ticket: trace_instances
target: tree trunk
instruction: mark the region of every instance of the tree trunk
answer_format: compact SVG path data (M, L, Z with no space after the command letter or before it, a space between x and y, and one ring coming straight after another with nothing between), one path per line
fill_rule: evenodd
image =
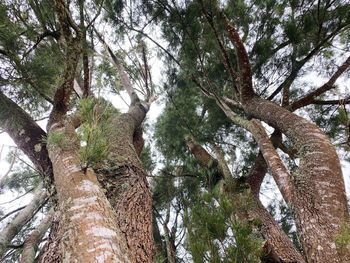
M154 252L154 248L152 220L152 197L147 180L146 175L138 156L140 149L136 150L133 141L134 135L144 118L147 111L138 101L136 104L131 106L128 112L115 117L111 122L113 132L109 137L111 148L110 156L107 162L96 170L99 180L106 192L106 195L117 215L117 224L123 234L126 238L127 245L134 260L133 262L153 262Z
M279 106L274 103L255 97L244 104L246 112L278 129L285 134L288 138L292 140L293 147L297 149L300 162L298 170L293 175L292 182L296 192L292 196L290 204L295 214L297 227L301 242L308 262L346 262L350 261L350 255L349 248L345 248L341 254L335 242L336 236L341 235L340 230L341 223L349 223L349 217L347 203L343 178L339 160L334 148L325 134L315 125Z
M40 258L41 262L134 262L132 255L130 254L126 245L125 238L116 224L116 216L97 180L95 173L90 169L83 171L77 153L80 146L76 136L74 127L70 123L66 122L64 124L58 123L53 124L49 132L48 147L49 155L53 165L55 184L58 197L59 209L59 222L56 226L55 234L46 247L46 250ZM59 141L52 138L55 137L63 139Z
M47 231L51 225L53 216L54 214L54 208L51 208L49 212L47 213L45 217L40 223L31 233L27 238L24 243L22 252L20 260L20 263L30 263L35 262L35 257L41 241Z

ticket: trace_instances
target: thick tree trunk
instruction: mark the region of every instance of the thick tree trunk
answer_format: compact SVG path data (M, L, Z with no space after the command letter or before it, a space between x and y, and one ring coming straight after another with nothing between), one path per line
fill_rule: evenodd
M255 97L244 104L244 107L248 114L266 122L273 127L277 128L292 140L293 147L297 149L300 160L299 168L293 175L292 181L295 191L289 203L292 207L295 214L298 231L303 248L308 262L346 262L350 261L350 249L345 247L340 254L335 242L336 236L340 234L340 225L343 223L349 223L349 218L343 178L339 160L334 148L325 134L315 125L279 106L271 102Z
M154 252L154 248L152 220L152 197L147 180L146 175L138 156L139 149L135 149L133 140L135 131L138 129L145 116L147 110L139 103L134 104L136 105L131 106L129 112L116 117L111 122L113 130L109 137L111 147L110 160L96 170L99 180L106 192L106 195L117 215L117 223L119 228L122 232L126 239L127 245L134 259L133 262L153 262Z
M51 142L48 144L49 155L53 165L54 176L58 199L60 216L58 225L56 227L54 238L50 240L45 252L41 257L40 262L134 262L134 261L128 250L123 233L121 233L116 224L116 216L96 178L95 173L90 169L83 171L80 165L80 161L77 155L77 151L79 148L79 142L76 137L74 127L70 123L66 122L64 124L56 123L50 129L49 136L59 136L63 135L63 140L55 143Z

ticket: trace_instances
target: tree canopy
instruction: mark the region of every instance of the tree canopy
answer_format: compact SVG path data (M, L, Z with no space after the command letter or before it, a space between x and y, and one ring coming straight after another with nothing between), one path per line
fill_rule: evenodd
M346 196L346 176L350 176L340 165L350 162L349 74L350 60L350 4L345 0L235 0L231 1L187 0L122 1L118 0L29 0L25 1L7 0L0 3L0 129L12 138L15 146L7 147L9 168L0 179L0 189L3 194L35 192L28 205L15 207L1 206L0 262L60 262L66 260L91 260L95 257L102 262L293 262L347 262L350 258L350 236L349 203ZM149 121L154 107L161 110L155 121Z

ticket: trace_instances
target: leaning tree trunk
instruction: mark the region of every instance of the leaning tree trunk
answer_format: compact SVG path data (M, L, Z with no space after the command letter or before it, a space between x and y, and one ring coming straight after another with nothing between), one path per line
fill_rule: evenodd
M59 211L58 225L56 225L54 233L45 248L45 252L41 256L40 261L45 263L50 262L135 262L128 251L123 233L119 230L116 224L116 216L104 193L104 192L97 180L95 173L90 169L83 171L77 154L80 144L76 136L74 126L70 123L66 121L53 124L49 132L48 143L48 148L49 154L53 167L55 185L58 197Z
M240 76L237 80L239 85L240 101L247 114L267 123L280 131L290 139L300 158L298 170L291 175L286 169L267 136L261 124L254 120L250 122L250 130L257 141L267 163L285 200L294 211L298 231L307 262L350 262L350 244L342 245L335 242L341 236L345 237L348 233L341 233L341 225L350 223L344 184L340 163L336 151L327 137L316 125L272 102L263 99L257 96L253 88L252 73L248 54L236 28L224 14L220 12L229 38L236 50ZM342 70L337 71L333 83L346 68L346 65Z
M327 137L317 126L281 107L274 103L255 97L244 102L244 107L247 113L257 118L266 122L273 127L278 129L286 135L292 142L298 153L300 159L300 163L297 171L293 174L292 185L295 190L292 196L285 200L291 205L296 217L296 222L301 242L308 262L350 262L350 251L349 247L341 248L337 246L336 242L337 236L344 234L339 231L342 224L349 224L349 216L343 178L339 160L336 151Z
M147 110L140 102L137 102L131 106L128 112L115 117L111 120L112 132L109 136L109 142L111 146L109 158L107 162L102 166L96 169L99 180L106 192L107 197L117 215L117 221L118 227L122 232L126 239L127 245L134 260L133 262L153 262L154 250L152 219L152 197L146 175L138 156L141 149L139 127L145 117Z

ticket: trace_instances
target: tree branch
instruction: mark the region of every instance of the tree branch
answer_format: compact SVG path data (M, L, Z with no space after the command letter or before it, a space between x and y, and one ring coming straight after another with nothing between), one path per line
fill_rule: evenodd
M43 140L46 136L46 134L34 120L21 108L14 102L6 96L0 91L0 103L1 107L0 112L0 125L4 130L14 141L19 149L25 153L43 177L49 178L53 178L51 161L49 160L46 146Z
M226 30L227 30L229 39L235 47L237 55L239 71L240 71L240 76L238 77L241 100L244 101L248 100L255 95L253 88L251 67L249 59L248 54L242 41L234 25L228 19L225 14L221 13L222 18L224 22Z
M129 77L127 74L123 64L117 57L113 52L102 36L96 29L94 26L93 28L98 38L103 44L110 57L110 60L112 63L116 68L120 77L123 88L124 89L126 90L129 96L131 101L131 105L134 105L135 103L140 101L140 100L133 87Z
M36 253L43 238L48 229L50 228L54 214L54 210L52 207L48 213L47 213L45 217L40 223L31 233L26 239L24 243L20 261L20 263L30 263L35 262L35 259Z
M326 92L334 88L334 84L339 77L349 68L350 64L350 56L349 56L331 77L327 82L317 89L313 91L296 101L291 104L289 108L291 111L295 111L295 110L310 104L312 103L314 98L321 95Z
M35 194L31 202L20 212L16 216L0 233L0 258L6 252L11 241L19 232L28 221L32 219L32 218L38 210L46 201L49 196L48 191L42 189L42 186L40 185L35 192Z

